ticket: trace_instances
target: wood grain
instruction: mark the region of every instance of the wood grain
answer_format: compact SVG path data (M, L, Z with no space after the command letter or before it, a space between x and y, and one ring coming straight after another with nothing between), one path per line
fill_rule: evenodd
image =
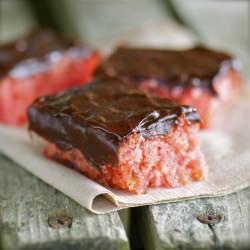
M237 193L222 197L211 198L186 201L153 206L148 207L138 208L136 212L139 222L137 222L140 228L140 234L146 250L157 249L223 249L249 249L250 243L250 187Z
M68 250L73 249L96 249L100 250L109 249L129 249L127 237L120 219L118 213L114 213L103 215L95 215L89 212L53 188L47 185L28 173L4 156L0 155L0 249L4 250L39 249L47 250L52 249Z

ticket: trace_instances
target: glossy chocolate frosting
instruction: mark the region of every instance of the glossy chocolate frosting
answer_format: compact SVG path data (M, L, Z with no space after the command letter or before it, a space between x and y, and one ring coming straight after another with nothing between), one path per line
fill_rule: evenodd
M163 99L146 96L127 83L123 83L116 79L107 78L99 82L95 82L88 86L79 88L75 88L54 96L42 97L38 98L31 106L28 111L29 125L30 129L51 142L64 149L77 148L82 152L88 161L95 166L99 167L106 162L113 163L117 162L117 152L119 145L132 133L139 133L145 137L149 137L167 134L171 127L177 125L181 115L190 123L199 122L199 116L195 109L185 106L181 106L172 101Z
M145 80L151 79L158 81L158 83L170 88L177 86L190 87L198 87L203 88L212 92L215 92L213 85L214 80L219 74L224 73L233 68L237 70L239 63L229 55L222 52L215 51L201 46L186 50L162 50L154 49L132 48L121 47L116 50L100 67L97 72L98 75L106 75L120 77L124 79L128 79L134 83L139 83Z
M39 72L47 70L50 64L58 60L62 52L67 51L68 55L73 57L80 56L85 56L90 53L86 48L82 49L80 42L57 34L49 30L45 29L39 29L33 31L24 37L19 39L12 43L6 45L0 46L0 79L5 76L8 75L14 78L17 78L30 75Z

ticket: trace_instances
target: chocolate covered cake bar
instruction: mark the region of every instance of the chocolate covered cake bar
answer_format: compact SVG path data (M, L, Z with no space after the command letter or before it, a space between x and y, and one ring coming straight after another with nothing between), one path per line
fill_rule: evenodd
M91 80L93 72L100 61L100 57L98 53L84 46L78 41L56 34L50 30L43 29L33 31L24 37L19 39L12 43L0 46L0 122L14 125L26 122L26 110L29 104L37 97L41 95L56 93L65 89L85 83Z
M232 103L239 95L242 80L239 71L239 62L229 55L222 52L216 51L199 46L191 49L178 51L170 50L147 49L135 48L127 48L123 47L119 48L101 65L97 71L97 75L101 77L105 75L118 77L123 80L132 83L145 92L160 97L173 99L179 103L196 107L201 116L203 127L208 127L212 125L219 110L225 103Z
M134 193L145 193L148 187L177 187L204 178L206 165L198 143L197 134L200 124L199 116L195 109L187 106L177 104L171 100L148 96L138 90L131 84L123 83L119 80L114 78L106 78L83 87L72 89L56 95L38 98L30 107L28 111L29 125L30 130L44 138L47 142L45 153L47 157L63 163L76 169L90 178L104 185Z

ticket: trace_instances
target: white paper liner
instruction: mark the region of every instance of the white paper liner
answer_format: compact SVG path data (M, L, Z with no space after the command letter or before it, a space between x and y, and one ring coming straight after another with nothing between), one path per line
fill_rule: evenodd
M32 143L30 136L25 128L12 128L4 126L0 126L0 151L16 162L25 169L60 191L94 213L101 214L129 207L160 203L200 197L209 197L227 194L241 189L250 185L250 98L245 96L242 100L223 116L223 122L217 129L204 131L200 133L202 148L206 158L209 168L208 176L206 180L190 184L184 187L171 189L161 188L150 188L147 193L142 195L135 195L125 192L104 187L81 174L73 170L55 162L46 159L43 155L43 142Z

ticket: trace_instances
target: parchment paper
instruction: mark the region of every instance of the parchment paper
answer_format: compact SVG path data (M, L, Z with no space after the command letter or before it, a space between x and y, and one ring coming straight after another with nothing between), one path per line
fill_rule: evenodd
M216 196L236 191L250 185L250 97L242 97L241 101L231 109L222 117L223 123L219 125L216 130L204 131L200 133L202 148L205 154L209 169L208 176L206 180L194 183L181 188L169 189L159 188L149 189L147 193L142 195L135 195L120 191L104 187L75 171L64 166L44 158L42 152L44 144L40 141L35 143L31 142L30 136L25 128L11 128L3 126L0 127L0 151L16 162L25 169L68 196L91 211L98 214L105 213L124 208L129 207L168 202L191 198Z

